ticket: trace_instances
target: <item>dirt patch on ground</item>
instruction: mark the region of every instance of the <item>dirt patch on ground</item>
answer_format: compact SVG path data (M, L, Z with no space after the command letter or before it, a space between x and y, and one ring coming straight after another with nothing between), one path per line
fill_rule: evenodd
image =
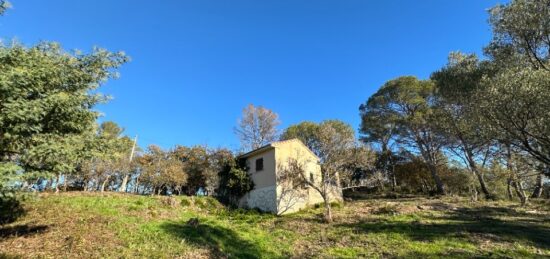
M352 215L356 215L352 219L357 221L357 215L382 214L396 215L407 214L412 214L423 211L454 211L458 209L455 205L443 202L435 202L427 200L419 202L401 201L383 201L373 202L355 201L353 205L354 210ZM343 211L339 213L334 213L338 216L341 216L341 218L344 222L351 220L345 215L350 215L349 211Z
M447 203L439 202L430 202L432 203L421 204L423 205L419 205L416 207L420 210L424 210L443 211L452 211L457 210L457 207Z

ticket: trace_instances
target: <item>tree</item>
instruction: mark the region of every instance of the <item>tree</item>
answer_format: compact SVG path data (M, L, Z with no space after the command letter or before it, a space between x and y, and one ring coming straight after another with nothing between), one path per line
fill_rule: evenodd
M4 0L0 0L0 15L3 15L7 9L11 8L11 5L9 1Z
M218 148L210 152L210 158L209 160L210 164L209 169L205 172L206 180L205 187L207 195L213 195L217 196L216 190L220 189L220 177L219 173L223 171L226 166L235 158L230 150L223 148Z
M187 195L193 195L197 193L201 188L205 188L210 166L209 160L209 156L207 148L203 146L195 146L190 148L182 146L177 146L174 150L174 155L182 162L185 172L189 175L184 190Z
M318 156L319 149L318 136L319 125L317 123L306 121L290 126L284 130L280 137L280 140L287 140L296 138L300 140L311 150Z
M102 49L94 49L91 54L69 53L62 50L57 43L42 43L29 48L18 44L10 46L0 46L0 81L3 85L0 89L0 167L11 167L10 164L19 164L22 157L30 155L30 151L40 147L57 148L64 149L64 145L53 145L58 139L69 138L91 131L98 116L98 112L91 110L95 105L108 99L104 96L94 91L108 79L116 76L116 69L129 59L122 53L112 53ZM34 162L45 158L33 157ZM45 152L34 152L38 157ZM52 145L43 144L49 141ZM60 149L54 152L65 152Z
M493 134L499 138L501 142L507 143L518 147L532 155L537 160L546 165L550 165L550 71L527 69L521 69L507 70L490 79L486 80L487 88L477 94L477 102L484 115L485 122L492 126Z
M364 143L373 144L379 148L376 164L379 169L382 170L385 176L391 179L392 190L395 190L397 183L394 169L396 160L392 146L396 143L396 138L398 135L398 130L397 125L393 120L389 119L393 117L392 113L386 113L383 109L381 110L374 106L369 107L368 105L362 104L359 108L360 111L361 123L359 131L362 135L361 139Z
M78 135L73 135L65 137L56 136L52 134L48 136L42 136L36 139L32 146L22 155L19 162L25 170L25 174L23 180L46 178L53 178L51 182L55 181L55 191L58 192L60 185L62 175L66 184L69 175L73 174L81 161L81 157L84 147L82 137Z
M80 138L82 148L79 155L80 159L79 167L80 179L78 182L82 183L84 190L88 190L91 184L96 189L103 192L112 183L120 182L119 191L124 183L124 180L134 167L130 162L129 158L133 145L133 141L128 137L123 135L123 129L115 123L111 121L107 121L100 124L94 134L84 136Z
M547 103L543 99L548 97L548 73L537 70L550 71L550 0L514 0L507 4L494 6L490 11L490 21L493 31L493 41L485 48L485 52L499 68L498 76L486 81L490 87L480 94L485 108L489 107L493 108L487 113L488 123L494 129L492 133L499 133L500 139L504 146L513 145L529 153L540 163L537 184L532 196L538 196L542 187L544 172L548 167L548 157L550 152L548 148L548 139L543 136L548 136L547 129L543 126L548 124L548 116L542 111L550 109ZM507 79L513 79L509 83Z
M250 103L243 111L242 116L238 123L238 126L234 130L241 142L241 147L245 150L253 150L265 145L276 140L277 138L277 127L280 123L277 114L270 110L261 106L256 107Z
M147 152L138 158L141 170L141 174L140 178L142 183L150 185L148 187L150 193L160 195L161 193L176 192L180 194L182 190L182 186L186 184L188 177L187 173L185 172L183 163L173 151L164 151L159 147L154 145L150 145L147 150Z
M234 206L238 205L238 200L254 188L254 184L247 172L246 162L237 158L233 158L225 161L226 162L221 171L218 172L220 183L219 181L219 186L216 192L218 199L223 203L228 204Z
M405 76L389 81L376 92L363 106L362 117L369 117L373 116L378 118L374 119L368 118L362 118L362 121L372 121L374 122L394 124L399 136L397 140L403 147L408 149L412 153L420 153L426 163L435 182L438 194L445 194L445 187L437 171L438 165L442 162L440 154L444 143L442 137L437 134L433 126L433 108L434 96L433 96L435 85L430 81L419 80L411 76Z
M486 163L494 143L491 138L480 118L483 111L478 109L475 98L476 94L483 88L482 79L492 74L492 68L490 62L480 62L475 55L466 55L459 53L450 53L449 62L446 66L432 74L431 78L436 84L436 108L435 112L439 133L445 136L445 146L456 156L461 158L465 164L478 180L480 187L486 198L492 199L494 196L489 189L482 170Z
M550 58L550 0L514 0L507 4L500 4L490 9L490 21L493 31L493 38L490 44L485 48L485 52L496 62L505 67L512 66L520 64L529 65L536 69L541 69L550 70L549 62Z
M321 164L321 170L322 178L317 180L313 179L309 179L309 176L301 175L301 182L311 187L320 194L324 201L325 213L325 221L332 222L332 215L330 203L330 197L333 192L340 190L340 175L347 174L351 174L352 171L348 163L352 158L353 150L356 146L354 130L350 125L338 120L326 120L317 125L312 125L308 123L303 123L289 127L282 136L285 138L291 138L308 136L309 143L315 143L315 145L311 145L312 151L319 157ZM293 166L295 172L300 172L300 161L297 161L298 165Z
M284 163L277 163L276 173L277 193L277 211L279 215L292 210L295 205L305 201L308 196L309 192L307 183L302 179L306 179L306 163L313 162L304 159L299 153L297 158L290 158Z

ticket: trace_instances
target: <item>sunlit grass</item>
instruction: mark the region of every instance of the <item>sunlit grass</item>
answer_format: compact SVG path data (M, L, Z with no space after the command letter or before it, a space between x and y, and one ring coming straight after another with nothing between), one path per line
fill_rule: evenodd
M132 257L167 258L225 257L246 258L326 257L333 258L382 257L406 256L423 257L537 257L550 256L550 214L544 201L534 201L529 207L523 208L509 202L483 202L473 203L460 199L431 200L422 198L402 200L369 200L350 202L343 206L334 208L335 222L329 225L322 222L322 208L312 209L282 217L252 211L227 209L211 198L189 197L155 197L131 195L86 193L68 193L43 195L26 201L27 214L16 222L4 227L2 231L24 226L42 226L47 229L42 232L5 235L0 240L0 251L5 251L4 256L13 255L28 257ZM192 218L199 218L198 226L190 226L185 223Z

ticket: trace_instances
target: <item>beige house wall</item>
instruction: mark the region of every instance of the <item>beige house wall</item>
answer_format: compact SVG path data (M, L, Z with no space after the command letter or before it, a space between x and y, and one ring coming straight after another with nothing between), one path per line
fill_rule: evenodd
M252 155L246 159L248 169L248 173L254 183L254 189L241 198L239 202L239 206L249 208L257 208L263 211L267 211L275 213L277 212L276 199L276 194L275 149L268 149L266 150ZM256 170L255 165L256 160L261 158L263 159L263 170Z
M321 182L322 178L319 160L306 146L297 139L272 143L271 146L252 153L247 159L247 164L249 168L248 172L255 185L254 189L243 197L240 202L241 207L256 208L281 215L295 212L309 206L323 202L322 197L318 191L311 187L305 186L298 188L294 188L287 183L277 181L278 170L288 166L289 161L296 160L302 165L309 180L311 173L315 183ZM341 189L335 187L329 196L331 201L342 201ZM255 170L255 163L258 158L263 158L264 162L264 169L260 171Z

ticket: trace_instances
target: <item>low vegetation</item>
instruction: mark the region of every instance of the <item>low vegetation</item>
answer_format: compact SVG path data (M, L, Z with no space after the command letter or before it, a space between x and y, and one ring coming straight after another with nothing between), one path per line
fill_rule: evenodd
M547 200L534 200L527 207L520 207L517 203L503 202L474 202L461 198L432 199L419 197L388 199L382 198L351 201L333 208L334 223L324 224L322 208L315 208L287 216L279 217L254 211L228 210L214 199L206 197L183 197L145 196L111 193L70 192L57 194L45 193L28 197L24 203L28 213L15 222L0 228L0 248L3 257L109 257L186 258L257 258L318 257L325 258L388 257L414 256L425 257L520 257L524 258L550 256L550 205Z

